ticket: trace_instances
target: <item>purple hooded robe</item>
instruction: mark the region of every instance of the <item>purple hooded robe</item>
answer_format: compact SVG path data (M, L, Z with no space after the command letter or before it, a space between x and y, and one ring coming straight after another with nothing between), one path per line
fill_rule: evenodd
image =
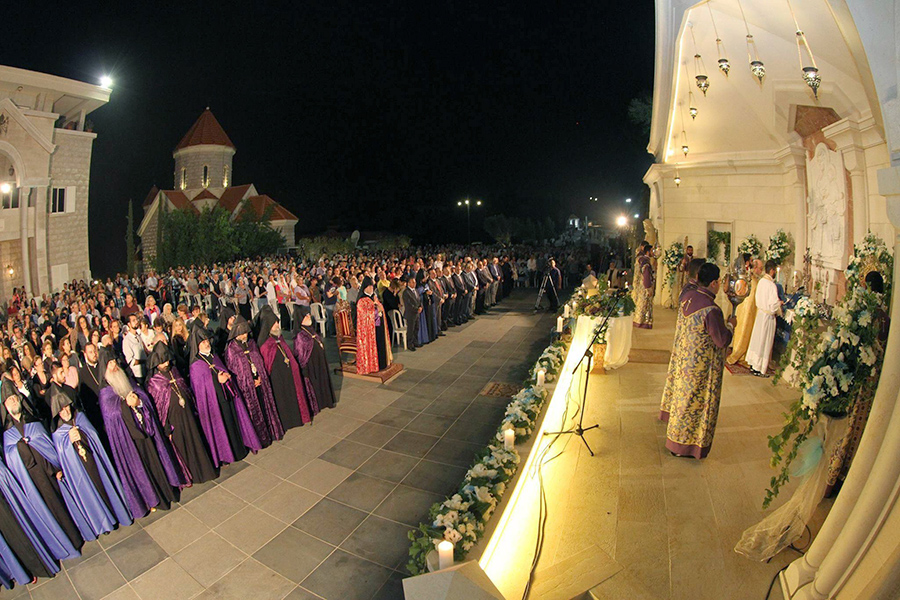
M121 404L122 400L110 385L100 391L100 404L115 463L122 483L125 496L132 515L143 516L160 503L160 499L154 489L122 416ZM142 431L152 439L169 484L174 487L181 487L184 483L181 478L180 470L176 464L167 439L161 433L153 403L143 390L135 386L133 390L142 403L137 409L143 416L143 423L139 425Z
M248 340L246 350L242 348L238 339L228 342L226 349L225 360L229 370L235 377L237 384L245 401L253 423L263 447L270 445L272 441L279 440L284 436L284 430L279 418L270 382L266 374L265 362L257 347L256 342L251 339ZM251 362L260 376L262 395L262 403L260 403L254 382L253 372Z
M108 507L98 492L75 448L69 438L70 424L63 422L51 436L61 462L64 478L73 490L76 502L89 528L89 532L81 531L85 540L91 540L116 528L118 524L131 525L133 519L125 504L124 494L120 480L93 426L84 413L76 412L75 423L82 436L90 448L108 499L111 505Z
M278 345L282 350L284 355L288 360L295 390L303 423L308 423L312 420L310 416L319 412L313 389L308 378L301 375L299 364L282 336L277 337L269 336L260 349L266 368L266 372L271 374L272 366L278 352Z
M60 569L58 560L77 557L81 554L72 546L70 541L44 504L33 504L29 502L15 478L2 461L0 461L0 488L12 511L42 561L50 573L56 574ZM30 577L23 581L19 579L20 573L15 571L15 565L3 559L7 564L8 572L18 583L29 583Z
M213 380L212 370L204 360L197 359L190 365L190 379L199 418L210 452L214 466L231 463L235 460L221 413ZM262 445L251 420L249 411L232 377L223 386L225 393L230 394L234 403L241 439L246 447L255 454L261 449ZM228 372L220 358L213 354L211 358L213 364L219 371Z

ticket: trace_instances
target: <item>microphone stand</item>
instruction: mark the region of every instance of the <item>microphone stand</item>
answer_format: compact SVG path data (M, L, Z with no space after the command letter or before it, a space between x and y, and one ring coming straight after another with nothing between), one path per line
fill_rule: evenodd
M567 430L552 432L545 432L544 435L552 435L573 434L579 437L586 447L593 458L594 453L584 437L584 432L594 429L599 428L599 424L594 424L585 428L583 425L583 419L585 411L587 394L592 367L593 355L592 347L596 343L600 336L608 328L608 322L612 315L618 308L620 297L628 291L623 289L615 293L615 301L609 309L595 332L583 355L571 373L575 374L587 358L587 369L584 390L580 408L578 423L572 428Z

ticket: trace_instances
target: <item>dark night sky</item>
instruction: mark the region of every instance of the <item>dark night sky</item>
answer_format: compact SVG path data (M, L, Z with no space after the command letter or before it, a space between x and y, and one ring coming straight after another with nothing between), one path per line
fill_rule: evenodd
M205 3L194 6L154 6L149 3L119 3L115 10L82 11L25 3L5 7L6 27L0 42L3 64L94 82L108 72L115 82L110 104L91 114L97 134L92 165L90 223L92 270L98 276L123 267L126 201L142 202L151 185L172 188L172 149L208 104L237 147L234 165L235 184L252 183L300 216L299 234L320 232L331 223L346 229L407 231L424 238L462 239L466 221L455 201L468 195L485 199L484 214L502 213L563 218L572 211L598 220L619 209L588 202L595 195L612 202L642 193L641 177L650 162L643 133L627 119L627 102L652 88L654 18L652 1L561 3L538 2L490 3L433 1L425 2L300 2L277 9L265 3ZM427 224L410 231L413 214L424 206ZM482 217L473 210L473 227ZM136 226L143 211L136 205Z

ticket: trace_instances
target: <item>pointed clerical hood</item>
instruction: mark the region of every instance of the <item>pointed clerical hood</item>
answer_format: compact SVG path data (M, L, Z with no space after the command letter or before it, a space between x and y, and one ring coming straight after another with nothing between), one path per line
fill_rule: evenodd
M206 340L212 340L212 334L204 327L200 326L198 327L193 327L190 333L188 341L190 353L189 364L191 364L197 360L199 356L199 347L200 343ZM211 348L209 352L213 352Z
M5 430L11 424L9 416L5 403L8 398L14 396L16 396L21 403L22 397L11 380L4 377L0 386L0 429Z
M235 339L240 335L244 334L248 334L248 336L252 333L250 323L242 316L238 315L235 318L228 336L228 341L231 341Z
M157 371L160 365L167 362L171 363L174 357L172 352L164 341L157 341L147 359L148 377L152 377Z
M51 415L55 419L63 408L75 404L75 390L65 385L60 385L53 383L50 390L51 406Z
M310 315L310 310L309 306L299 304L295 304L293 308L292 321L292 330L295 332L301 330L302 322L306 315Z
M233 317L235 317L235 313L234 309L229 306L222 307L219 317L219 321L218 330L220 332L228 329L228 320ZM233 322L232 325L233 328Z
M270 337L273 326L279 322L278 316L271 310L265 312L261 311L259 317L259 332L257 341L259 346L262 346L265 341Z

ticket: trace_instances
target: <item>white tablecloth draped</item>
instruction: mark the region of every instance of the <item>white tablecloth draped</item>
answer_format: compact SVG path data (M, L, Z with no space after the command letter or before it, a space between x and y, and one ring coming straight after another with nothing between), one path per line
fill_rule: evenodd
M633 316L610 318L607 336L607 346L604 365L605 369L616 369L625 365L628 361L629 356L632 344Z

